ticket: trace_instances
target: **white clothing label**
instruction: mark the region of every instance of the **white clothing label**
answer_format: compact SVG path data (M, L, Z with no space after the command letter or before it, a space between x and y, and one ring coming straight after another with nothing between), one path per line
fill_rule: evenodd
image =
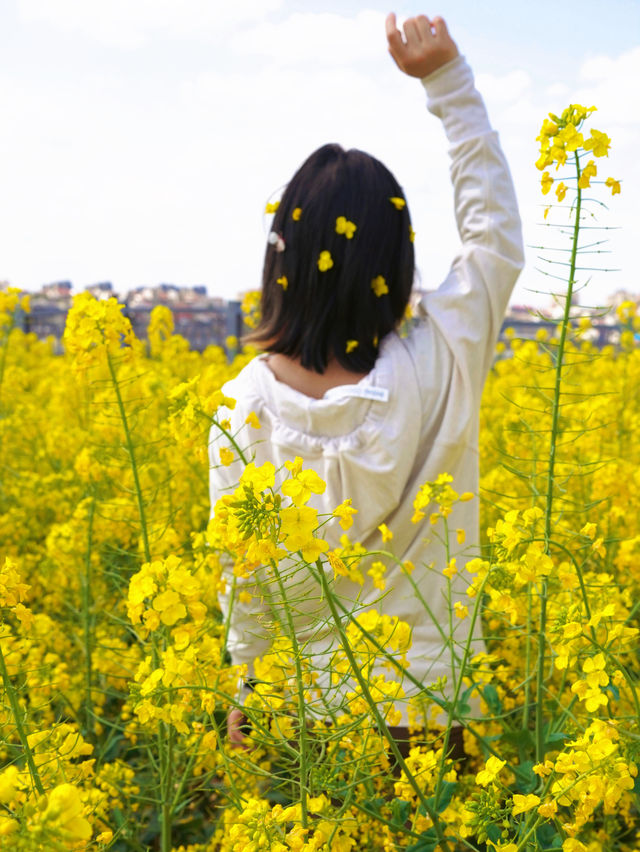
M382 402L388 402L389 398L389 392L387 388L378 387L371 385L346 385L342 386L337 386L326 391L323 398L326 399L333 399L343 397L356 397L374 400Z

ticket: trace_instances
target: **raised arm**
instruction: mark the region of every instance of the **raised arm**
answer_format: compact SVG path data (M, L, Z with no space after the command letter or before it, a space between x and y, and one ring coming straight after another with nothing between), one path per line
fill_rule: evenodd
M386 25L389 50L400 70L420 79L427 93L427 106L430 112L441 120L448 140L456 222L462 245L454 260L449 274L438 290L427 294L423 300L423 308L443 336L468 384L469 391L479 401L483 383L492 361L494 348L511 292L524 263L521 225L513 182L496 132L492 129L482 97L475 87L472 71L452 40L442 19L420 16L404 23L404 40L396 27L395 16L389 15Z

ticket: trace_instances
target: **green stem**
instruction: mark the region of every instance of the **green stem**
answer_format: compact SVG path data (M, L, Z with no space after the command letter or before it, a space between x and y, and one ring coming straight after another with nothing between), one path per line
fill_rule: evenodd
M443 833L440 818L425 796L408 767L399 750L398 746L376 704L361 673L345 632L323 569L322 561L318 558L316 566L319 581L329 608L342 645L354 676L377 724L379 729L387 741L397 763L431 820L439 842L442 852L450 852L449 844Z
M159 719L156 730L156 739L158 758L157 770L159 774L159 780L158 784L160 803L161 839L161 852L170 852L171 846L171 809L167 814L167 805L171 799L167 792L171 767L171 739L167 745L167 731L168 725ZM160 666L160 655L158 647L158 637L152 633L151 650L152 664L155 670ZM169 739L172 733L169 729Z
M571 253L569 277L557 354L554 390L552 405L552 415L545 511L545 553L550 553L554 477L558 432L564 351L569 325L571 303L575 276L577 252L580 229L580 219L582 196L582 190L578 185L577 192L574 226ZM540 596L540 612L538 630L538 646L536 694L536 751L537 763L544 759L544 723L543 704L547 603L547 583L546 579L541 583ZM578 181L581 173L578 155L574 152Z
M246 467L249 463L249 462L244 453L240 448L234 437L216 420L212 418L212 422L229 441L237 453L239 458Z
M305 707L303 674L300 659L300 648L298 644L290 608L286 595L283 581L276 562L272 560L271 564L280 590L280 597L286 617L288 631L294 655L298 696L298 729L300 789L301 823L303 829L308 829L307 796L308 774L307 761L308 750Z
M118 381L110 354L107 351L107 361L117 399L118 406L125 434L127 452L130 460L139 512L146 563L151 561L151 555L148 538L146 521L142 491L139 478L131 432L128 423L126 412L122 398Z
M451 657L451 671L456 687L454 698L449 709L443 744L439 769L434 791L435 809L437 813L442 782L445 772L451 728L453 723L453 717L459 695L464 669L460 670L458 678L456 675L456 655L454 647L454 633L452 603L452 589L451 578L447 576L448 625L449 630L447 641L449 645ZM447 568L449 567L451 557L450 553L448 521L443 517L444 531L445 555ZM468 639L471 635L473 628L473 622L470 627Z
M93 735L93 704L92 697L93 677L92 664L94 619L93 614L93 601L91 592L92 576L91 555L92 547L93 522L96 502L95 495L91 503L88 521L88 534L84 576L82 580L82 612L85 665L85 693L83 707L84 726L86 735Z
M161 793L162 797L161 806L161 852L171 852L172 846L172 826L174 805L171 790L173 782L173 764L174 730L172 726L161 723L160 736L167 739L167 750L163 749L164 755L162 774Z
M0 641L0 670L5 689L9 699L12 712L18 733L34 784L39 794L44 795L45 791L36 766L32 751L29 745L26 732L22 720L22 713L14 685L10 677Z

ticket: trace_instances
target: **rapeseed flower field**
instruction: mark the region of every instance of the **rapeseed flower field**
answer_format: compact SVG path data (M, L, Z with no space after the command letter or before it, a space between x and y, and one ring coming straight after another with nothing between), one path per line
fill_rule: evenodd
M458 492L446 471L415 494L415 520L427 517L444 546L439 570L450 582L463 570L468 603L452 605L442 636L461 673L453 685L411 683L409 627L383 611L359 607L357 591L367 581L385 593L385 570L393 561L393 529L380 529L385 550L370 554L348 536L356 506L347 498L326 518L307 504L325 485L303 459L257 467L221 413L235 404L220 389L256 352L241 349L231 361L218 346L197 354L174 330L169 310L154 309L146 342L136 339L117 302L78 295L68 318L63 353L14 327L16 307L28 310L28 298L11 289L0 290L0 755L0 848L16 850L158 850L162 852L320 852L472 850L594 852L639 849L640 665L638 646L640 583L640 319L629 302L617 311L623 330L619 345L596 349L588 321L571 322L571 292L579 271L581 208L611 141L600 131L582 132L593 110L574 105L545 121L539 138L542 193L558 182L551 218L564 216L571 242L565 314L553 334L501 346L485 390L481 418L481 489L483 542L464 570L457 565L467 532L448 528L455 505L474 496ZM274 589L271 650L255 661L252 690L246 693L244 667L231 665L226 649L228 626L218 604L223 593L246 606L258 604L241 580L263 573L264 588ZM298 582L322 596L339 640L320 667L295 630ZM207 439L212 423L229 441L216 464L243 463L235 493L220 497L210 520ZM401 750L392 735L407 682L415 688L408 704L413 741ZM228 740L225 717L241 706L248 720L243 744ZM486 649L480 652L452 625L473 626L482 618ZM354 598L347 602L332 591L336 577L353 583ZM341 548L331 548L322 535L327 524L340 526ZM451 730L463 724L465 757L451 750ZM545 169L570 161L575 171L560 180ZM254 413L246 424L259 441L260 423ZM609 177L601 183L616 195L621 183ZM337 705L325 701L328 688L341 696ZM414 565L402 565L409 582Z

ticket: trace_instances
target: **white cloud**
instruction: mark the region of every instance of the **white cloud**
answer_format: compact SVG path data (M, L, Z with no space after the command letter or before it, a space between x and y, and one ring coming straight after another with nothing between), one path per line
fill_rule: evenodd
M304 63L307 69L318 64L327 65L354 65L365 60L378 58L384 53L386 42L384 32L384 14L366 9L352 18L332 13L296 13L279 23L266 22L235 35L231 41L231 49L238 55L255 57L262 56L280 64L291 64Z
M155 67L145 68L144 80L116 63L98 76L91 67L65 81L8 75L0 78L0 114L13 116L11 132L0 136L0 157L11 165L0 210L0 230L5 238L0 277L32 288L57 277L70 278L77 287L99 279L112 279L117 289L161 281L207 284L211 292L231 296L258 283L264 247L263 204L313 149L330 140L361 148L386 162L406 190L417 235L416 248L425 286L438 286L459 244L453 218L445 138L437 120L427 114L421 84L400 74L386 54L381 14L365 10L354 16L295 14L276 25L262 20L264 10L281 6L280 0L254 1L226 16L230 32L253 7L259 23L245 17L246 41L237 39L212 54L212 67L244 68L238 71L192 73L188 62L170 78ZM611 265L625 267L626 277L604 276L592 286L600 293L625 285L636 288L634 235L640 230L640 214L634 201L640 179L636 154L640 116L633 80L640 78L640 48L617 57L590 57L580 66L575 78L541 89L533 70L522 66L505 75L478 73L476 82L487 102L492 123L499 131L516 184L528 244L544 241L536 226L544 199L539 190L535 140L542 118L572 101L599 105L592 124L612 135L613 147L600 172L624 179L623 194L612 200L611 224L625 226L613 235ZM72 0L22 0L22 8L59 27L122 43L183 33L186 39L210 38L220 30L208 2L115 2L107 6ZM533 250L516 301L533 301L523 288L545 289L547 282L533 271Z
M516 69L505 75L497 75L486 73L476 74L476 85L487 101L491 100L497 103L513 102L524 96L530 89L532 82L531 76L525 71L521 69Z
M202 0L19 0L20 14L26 22L45 22L60 30L91 38L109 45L131 49L142 46L154 37L188 39L207 42L224 39L248 22L253 23L282 8L285 0L242 0L236 3Z

